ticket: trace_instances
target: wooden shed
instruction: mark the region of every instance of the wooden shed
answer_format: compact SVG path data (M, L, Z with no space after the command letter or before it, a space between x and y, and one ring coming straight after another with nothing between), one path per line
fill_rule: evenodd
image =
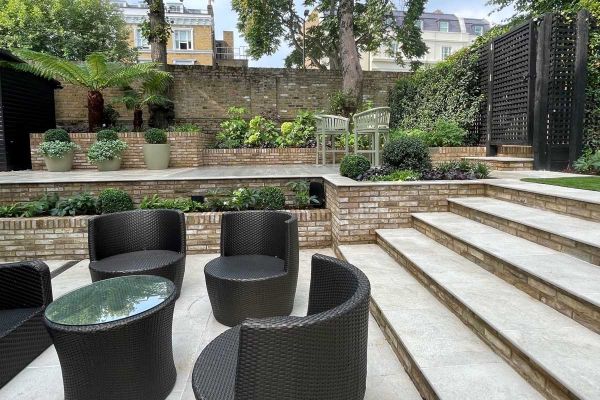
M56 124L54 102L54 90L61 86L57 81L40 78L29 73L20 72L7 68L0 68L0 171L31 169L31 164L29 134L33 132L42 132L50 128L54 128ZM0 61L22 62L17 58L7 51L0 49Z

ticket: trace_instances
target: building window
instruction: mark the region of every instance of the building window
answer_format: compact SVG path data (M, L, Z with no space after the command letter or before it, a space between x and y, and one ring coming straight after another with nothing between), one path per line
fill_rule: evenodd
M167 4L167 12L170 13L181 13L183 12L182 7L182 5L176 4Z
M440 21L439 24L439 31L442 32L449 32L449 22L447 21Z
M483 34L483 30L484 30L483 26L479 25L475 25L472 27L474 35L481 36Z
M174 30L173 34L174 50L193 50L192 34L192 30Z
M134 33L135 39L135 44L136 48L141 49L149 49L150 47L148 40L142 35L141 29L137 28L136 28Z
M452 53L452 49L453 48L444 46L443 48L442 46L442 59L444 60L448 58Z
M174 65L195 65L195 60L191 59L174 59L173 62Z
M422 32L423 28L423 20L418 20L416 21L415 22L415 26L421 30Z

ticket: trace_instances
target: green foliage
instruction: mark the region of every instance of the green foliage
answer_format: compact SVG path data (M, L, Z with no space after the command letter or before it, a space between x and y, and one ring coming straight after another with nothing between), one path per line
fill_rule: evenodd
M61 159L65 157L65 155L73 151L80 149L80 146L73 142L57 141L45 141L39 144L38 153L44 157L56 159Z
M159 70L151 70L141 79L141 84L134 88L130 86L124 86L124 96L115 99L114 103L121 103L125 105L128 110L142 109L143 106L152 105L163 106L171 103L171 99L164 95L172 81L172 75L167 72Z
M110 104L104 105L102 119L102 125L107 128L111 128L116 129L119 123L120 113Z
M340 166L340 175L354 179L355 179L366 172L370 167L370 161L365 157L361 155L350 154L345 156L342 160Z
M431 159L428 148L424 142L416 137L405 136L399 137L386 143L383 149L382 156L384 162L396 169L403 170L423 171L429 169L431 165Z
M109 129L105 129L98 132L97 131L96 137L97 141L118 140L119 138L118 134L116 131Z
M329 100L329 112L334 115L339 115L348 118L358 111L360 105L359 104L355 95L340 90L330 95Z
M307 147L312 145L315 141L316 121L315 116L313 113L305 111L300 111L297 115L293 122L284 122L281 126L281 134L276 141L278 146L283 147Z
M228 119L224 121L220 124L221 129L216 136L216 148L241 148L248 132L248 124L244 117L247 113L246 109L242 107L230 107L228 111Z
M575 170L579 173L590 174L600 174L600 150L593 151L590 149L586 149L580 158L575 162L573 166Z
M463 145L467 132L454 122L441 119L435 123L432 129L427 131L419 129L410 129L406 130L398 129L391 132L391 137L396 138L404 136L420 138L428 147L455 147Z
M9 205L0 206L0 217L2 218L21 217L28 218L46 215L50 215L52 209L56 206L58 199L58 194L47 195L47 194L34 201L16 203Z
M128 193L122 190L113 188L107 188L102 191L98 197L97 203L98 209L101 214L105 214L130 210L134 209L133 201L132 200Z
M71 140L70 136L66 130L62 129L50 129L45 132L43 140L46 142L56 141L67 142L71 142Z
M273 121L267 119L261 116L256 116L250 120L248 126L249 127L247 135L244 140L244 145L251 147L273 147L278 137L278 132Z
M168 142L168 138L166 133L165 130L156 128L151 128L146 130L144 136L146 143L151 144L165 144Z
M238 188L232 192L232 194L227 204L234 209L239 211L253 209L256 205L259 199L259 193L257 189L251 188Z
M0 48L24 48L46 53L69 60L83 60L92 52L104 52L110 60L116 61L120 60L135 61L136 53L128 44L128 29L119 9L106 0L0 0Z
M85 192L73 196L63 200L58 201L55 206L51 211L51 215L56 216L65 216L88 215L95 215L97 212L97 201L95 197L89 193Z
M179 210L185 213L206 211L205 205L199 202L196 202L188 198L164 199L160 198L156 193L151 197L145 196L140 203L140 209L172 209Z
M375 176L370 179L372 181L416 181L420 179L421 173L410 170L397 170L389 174L379 176Z
M299 209L303 209L308 208L314 205L318 204L318 199L314 196L310 196L310 191L309 182L302 180L298 181L292 181L287 183L287 185L294 194L294 204L295 208Z
M285 208L285 203L286 199L284 194L282 190L278 187L266 186L258 190L257 208L261 209L276 210L280 210Z
M87 157L89 161L95 164L104 161L112 160L116 158L121 158L122 154L129 146L122 140L103 140L101 141L97 141L90 146L88 150Z
M197 133L201 133L202 131L201 127L197 124L191 123L184 123L180 124L177 124L169 127L168 130L170 132L186 132Z
M476 163L466 160L460 161L452 161L441 163L429 170L424 172L422 175L422 180L463 180L484 179L489 177L490 171L489 167L483 163Z

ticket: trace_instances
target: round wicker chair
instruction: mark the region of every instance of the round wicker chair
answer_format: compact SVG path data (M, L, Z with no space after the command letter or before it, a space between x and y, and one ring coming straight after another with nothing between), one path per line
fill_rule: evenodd
M362 400L365 394L367 367L367 349L370 285L366 276L354 266L331 257L315 254L313 258L308 313L307 317L279 317L264 319L250 319L220 335L202 351L193 369L192 384L196 398L203 400L231 400L235 399L286 400L308 399L315 400Z
M205 268L206 284L212 308L216 319L225 325L232 326L239 324L246 318L256 318L289 315L293 308L298 272L299 252L297 218L290 213L277 211L245 211L224 213L222 217L221 230L221 256L209 262Z
M185 269L186 250L185 219L183 212L175 210L136 210L96 216L90 219L88 227L88 238L90 261L89 265L92 281L100 280L129 275L153 275L165 277L175 284L178 298L181 290Z

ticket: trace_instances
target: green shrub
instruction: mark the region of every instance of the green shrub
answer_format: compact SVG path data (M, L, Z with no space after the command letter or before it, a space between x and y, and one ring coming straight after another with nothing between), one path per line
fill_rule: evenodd
M104 106L102 118L102 125L106 127L115 127L118 125L118 121L120 117L120 113L115 109L113 105L108 104Z
M466 160L460 161L452 161L441 163L427 171L423 172L422 177L423 180L461 180L484 179L489 177L490 171L489 167L484 163L476 163Z
M97 201L95 197L89 193L84 192L73 196L63 200L58 201L55 206L51 211L51 215L56 216L63 216L70 215L68 216L85 215L95 215L97 212Z
M96 164L100 162L105 161L112 160L116 158L121 158L122 154L129 146L122 140L101 140L103 141L98 141L92 144L88 150L87 157L90 162Z
M251 147L274 147L276 140L278 136L278 132L273 121L267 119L261 116L256 116L250 120L248 126L248 132L246 137L244 140L244 145Z
M221 130L217 133L215 146L218 148L241 148L248 133L248 123L244 118L247 112L246 108L238 107L231 107L228 111L228 119L222 122L220 126Z
M151 197L145 196L140 203L140 209L172 209L179 210L185 213L205 211L206 207L202 203L194 201L188 198L162 199L156 194Z
M421 173L410 170L398 170L389 174L380 176L375 176L369 180L376 181L416 181L420 179Z
M353 179L355 179L366 172L371 167L370 162L365 156L352 154L350 155L346 155L342 160L340 166L340 175Z
M314 205L318 204L318 199L314 196L310 196L310 191L309 182L302 180L298 181L292 181L287 183L287 185L294 194L294 204L295 208L299 209L303 209L308 208Z
M257 189L251 188L240 188L233 191L229 200L227 204L232 208L239 211L253 209L257 205L259 198L259 194Z
M61 159L65 157L65 155L72 151L80 150L80 146L73 142L57 141L45 141L39 144L38 153L44 157L56 159Z
M97 131L96 137L97 141L116 140L120 139L119 138L118 133L111 129L105 129L98 132Z
M133 201L129 194L122 190L113 188L107 188L102 191L98 197L97 203L98 209L101 214L105 214L130 210L134 209Z
M286 199L284 194L282 190L278 187L265 186L267 187L260 188L258 192L257 207L261 209L276 210L280 210L285 208L285 203Z
M48 129L44 134L43 142L48 142L57 141L64 142L71 142L71 140L70 136L66 130L62 129Z
M576 160L573 166L576 172L584 174L600 174L600 150L595 151L595 152L590 149L586 149L580 158Z
M281 125L280 129L282 137L287 137L292 131L294 127L294 123L292 122L283 122Z
M467 134L466 130L460 127L457 122L443 119L439 119L434 126L427 141L428 146L433 147L457 147L463 145Z
M155 128L151 128L146 130L144 136L146 143L151 144L166 144L168 140L168 138L166 133L163 129Z
M168 128L169 133L170 132L186 132L197 133L201 133L202 129L201 128L198 124L190 123L184 123L182 124L177 124Z
M385 144L382 154L383 162L389 165L396 169L403 170L423 171L431 167L431 159L428 148L420 138L406 136L399 137Z
M276 141L278 146L283 147L307 147L312 145L315 141L316 119L314 113L303 111L298 113L293 122L284 122L281 126L281 136L278 137Z

